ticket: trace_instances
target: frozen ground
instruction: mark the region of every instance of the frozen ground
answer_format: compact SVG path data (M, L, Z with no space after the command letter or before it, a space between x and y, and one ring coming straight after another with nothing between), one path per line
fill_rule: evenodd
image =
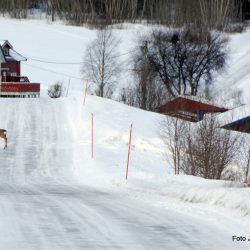
M7 150L0 150L0 249L22 249L147 249L222 249L250 249L250 242L240 242L232 241L232 235L249 237L250 211L250 190L240 184L223 181L211 181L189 176L174 176L171 166L163 158L164 146L159 137L159 122L163 116L131 108L113 101L87 95L86 105L83 106L82 91L84 87L80 77L80 65L44 64L29 59L23 66L23 75L28 75L31 81L42 83L43 96L39 99L0 99L0 127L7 129L9 142ZM43 21L20 21L0 19L1 39L8 39L17 51L28 57L58 62L69 61L77 62L82 59L82 54L86 45L95 36L95 31L84 28L50 24ZM54 100L46 97L47 86L61 79L67 84L69 78L66 74L71 76L69 96ZM115 30L122 36L121 53L130 51L133 46L135 34L142 30L147 31L151 28L137 25L129 26L128 30ZM130 123L133 123L133 129L129 177L125 182L125 171ZM249 87L243 73L235 72L242 83L238 86L244 89L245 99L249 98ZM94 113L94 159L91 158L91 113ZM246 41L237 37L250 35L250 33L233 36L233 42L239 40L247 47ZM239 56L238 61L243 65L249 59ZM0 148L4 146L1 139ZM230 82L232 87L237 83Z

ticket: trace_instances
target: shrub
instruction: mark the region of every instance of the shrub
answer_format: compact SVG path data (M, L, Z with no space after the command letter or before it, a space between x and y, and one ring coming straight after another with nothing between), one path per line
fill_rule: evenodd
M54 84L49 86L48 89L48 93L49 97L54 98L58 98L62 96L63 90L62 85L63 87L62 82L60 82L62 83L58 82Z

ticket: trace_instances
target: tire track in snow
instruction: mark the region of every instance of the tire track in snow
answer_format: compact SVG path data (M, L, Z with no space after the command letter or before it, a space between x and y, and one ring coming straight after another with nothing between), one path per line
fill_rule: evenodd
M118 193L106 192L89 187L70 185L55 182L45 185L40 184L29 186L0 186L0 203L5 205L0 207L0 217L3 218L2 223L5 227L3 232L0 226L0 249L24 250L35 249L58 250L79 249L124 249L149 250L172 249L189 250L236 249L231 241L231 237L213 226L191 217L185 217L177 212L165 209L159 209L148 204L131 200ZM248 249L241 244L237 244L237 249ZM10 237L15 234L15 241Z
M69 123L70 115L64 106L63 102L46 99L11 99L7 98L0 101L0 115L5 122L5 125L8 132L8 149L0 151L0 180L3 181L23 182L31 180L35 178L60 177L66 177L71 174L72 166L74 161L73 156L74 156L73 147L75 143L72 133L72 123Z

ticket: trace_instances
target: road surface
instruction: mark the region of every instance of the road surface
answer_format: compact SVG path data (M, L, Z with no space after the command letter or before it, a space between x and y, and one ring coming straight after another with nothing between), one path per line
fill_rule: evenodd
M0 186L0 249L18 250L23 249L50 250L89 249L133 249L137 250L144 249L180 249L204 250L215 249L235 249L229 236L215 228L210 227L207 223L184 217L180 213L158 208L142 202L132 200L120 194L83 186L68 185L59 183L55 184L11 185L6 183Z
M231 239L232 235L219 228L215 224L183 214L179 211L157 207L150 203L134 199L123 192L115 191L115 188L103 189L86 185L77 185L76 182L66 180L76 165L86 166L82 152L74 129L77 125L77 109L68 109L69 103L47 99L28 100L14 99L2 99L0 105L1 128L7 129L9 142L7 150L0 150L0 250L34 250L107 249L158 250L156 249L183 250L189 249L196 250L240 249L241 244L233 243Z

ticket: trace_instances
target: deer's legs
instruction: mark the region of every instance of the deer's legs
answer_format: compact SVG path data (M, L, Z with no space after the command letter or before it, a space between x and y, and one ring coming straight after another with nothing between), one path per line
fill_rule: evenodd
M5 140L5 144L4 149L7 148L7 137L5 137L4 140Z

